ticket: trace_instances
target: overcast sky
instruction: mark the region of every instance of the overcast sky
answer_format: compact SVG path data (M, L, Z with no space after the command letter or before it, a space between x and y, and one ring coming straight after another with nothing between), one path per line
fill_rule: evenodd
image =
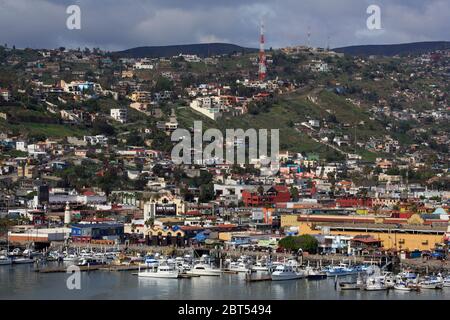
M19 48L30 47L34 48L77 47L98 47L108 50L118 50L147 45L162 45L216 42L227 42L249 47L258 47L259 22L263 19L266 31L266 46L273 48L307 43L308 26L311 32L310 43L315 46L326 47L329 39L330 47L365 44L380 44L443 40L450 40L450 0L219 0L35 0L0 0L0 43L14 44ZM81 30L69 30L66 26L67 17L66 8L73 4L79 5L81 10ZM366 25L366 21L369 16L366 12L368 5L377 4L381 9L381 30L369 30Z

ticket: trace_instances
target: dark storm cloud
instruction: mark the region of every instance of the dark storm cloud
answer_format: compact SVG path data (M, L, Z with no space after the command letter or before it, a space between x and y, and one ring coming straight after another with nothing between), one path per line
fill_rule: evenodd
M228 42L254 47L258 45L258 25L261 18L265 21L267 45L275 47L306 43L308 28L311 32L311 45L326 46L329 41L331 47L356 44L387 43L395 43L415 41L448 40L450 0L340 0L231 0L227 1L197 0L137 0L133 1L111 0L0 0L0 42L14 44L19 47L55 47L59 46L76 47L98 47L113 50L145 45L160 45L205 42ZM82 16L82 30L68 30L66 26L66 7L72 4L80 5ZM381 6L382 30L371 31L366 28L367 7L372 4Z

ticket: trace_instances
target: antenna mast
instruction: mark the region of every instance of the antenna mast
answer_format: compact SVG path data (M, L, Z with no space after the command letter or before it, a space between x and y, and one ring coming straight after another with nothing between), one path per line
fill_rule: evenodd
M259 66L258 77L260 81L264 81L266 76L266 59L264 46L265 44L264 29L264 25L262 21L261 20L260 37L260 41L259 60Z

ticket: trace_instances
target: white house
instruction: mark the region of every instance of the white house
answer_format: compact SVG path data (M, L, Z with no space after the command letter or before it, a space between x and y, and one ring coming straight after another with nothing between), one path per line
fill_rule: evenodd
M115 109L111 109L110 112L111 117L115 120L122 123L126 123L127 119L127 109L123 108L119 108Z

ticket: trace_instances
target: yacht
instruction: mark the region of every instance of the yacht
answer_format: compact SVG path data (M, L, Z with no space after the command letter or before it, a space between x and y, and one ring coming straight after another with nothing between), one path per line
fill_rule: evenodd
M12 263L12 259L11 259L8 257L3 255L1 256L0 257L0 265L11 265Z
M174 266L166 265L162 265L158 267L156 271L152 270L147 270L143 272L138 272L138 276L140 277L151 278L162 278L175 279L180 277L180 273L178 269L177 270Z
M276 267L275 271L272 273L271 277L272 281L291 280L304 278L306 274L302 271L298 272L294 271L294 270L293 266L287 264L285 265L281 265Z
M187 271L187 274L197 275L204 276L219 276L222 274L222 270L213 267L207 264L201 263L194 265L191 270Z

